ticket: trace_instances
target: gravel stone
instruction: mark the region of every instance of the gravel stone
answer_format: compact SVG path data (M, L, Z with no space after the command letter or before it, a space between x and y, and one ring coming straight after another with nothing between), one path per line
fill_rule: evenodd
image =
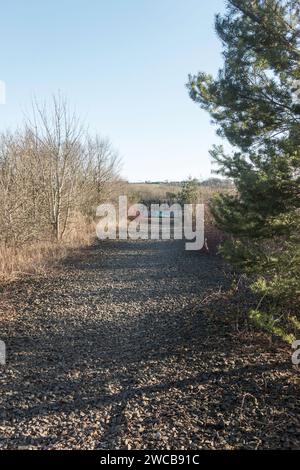
M1 338L7 344L7 365L0 368L0 449L186 449L299 448L300 440L299 407L299 370L292 366L288 347L274 348L267 339L256 339L254 335L243 338L229 334L207 310L203 301L209 293L228 288L230 281L220 257L184 251L183 241L106 241L82 250L66 261L62 267L43 277L33 277L6 287L1 295Z

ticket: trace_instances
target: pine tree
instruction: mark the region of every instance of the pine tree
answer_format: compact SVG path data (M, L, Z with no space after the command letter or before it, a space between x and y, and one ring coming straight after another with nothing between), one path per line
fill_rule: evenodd
M192 204L197 203L197 201L199 197L199 184L198 180L194 178L194 179L190 177L188 180L183 182L182 185L181 191L179 192L178 199L181 204Z
M232 154L226 154L222 146L214 147L210 154L218 164L218 172L234 181L236 188L236 194L222 194L212 203L212 210L218 226L231 236L221 249L226 259L246 272L251 274L254 281L252 287L268 301L268 315L253 311L251 316L265 325L274 325L278 318L283 312L287 321L291 311L296 311L299 305L300 289L300 103L300 8L298 0L227 0L227 10L224 16L217 15L215 25L217 33L223 44L224 66L216 78L204 73L189 77L188 87L191 98L209 112L218 128L217 133L229 141L233 149Z

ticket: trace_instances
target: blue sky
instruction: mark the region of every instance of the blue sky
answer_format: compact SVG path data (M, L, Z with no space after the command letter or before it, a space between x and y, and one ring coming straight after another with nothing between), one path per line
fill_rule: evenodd
M65 95L92 133L96 132L109 137L123 158L123 176L131 181L152 180L179 180L191 176L201 178L210 177L211 165L208 151L212 144L219 141L211 124L209 116L190 100L185 86L188 74L201 70L216 73L222 63L220 43L213 28L215 13L224 11L224 0L117 0L53 0L47 3L36 0L13 0L1 4L1 26L0 33L1 55L0 80L6 81L7 103L0 106L0 129L13 128L20 123L33 95L43 100L59 90Z

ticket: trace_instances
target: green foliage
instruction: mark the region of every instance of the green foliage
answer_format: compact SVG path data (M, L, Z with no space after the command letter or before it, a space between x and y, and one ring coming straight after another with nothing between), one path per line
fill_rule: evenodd
M237 191L233 194L219 194L212 204L212 211L218 226L230 236L221 249L225 258L248 274L254 279L252 289L287 318L291 311L299 312L300 284L300 112L300 8L298 0L228 0L225 17L216 16L216 30L223 44L224 66L216 79L204 73L189 77L188 86L191 98L210 113L218 129L218 134L227 139L233 148L232 154L226 154L222 146L215 146L211 152L213 158L218 164L218 173L233 180ZM268 322L261 312L259 317L252 312L252 316L266 326ZM269 313L271 324L273 316Z
M189 178L188 180L182 183L182 187L180 192L178 196L178 199L181 204L191 204L196 203L199 197L199 183L197 179L195 179Z
M296 338L293 333L288 333L287 330L291 325L285 326L287 325L281 326L277 324L280 320L273 317L270 313L262 312L258 310L252 310L249 312L249 316L254 325L266 331L271 334L273 334L279 337L284 341L290 344L294 342ZM296 330L299 332L299 328Z

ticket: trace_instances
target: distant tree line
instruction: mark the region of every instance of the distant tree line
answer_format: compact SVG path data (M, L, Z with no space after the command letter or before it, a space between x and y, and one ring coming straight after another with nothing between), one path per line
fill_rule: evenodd
M222 178L212 177L203 180L199 180L195 178L185 179L187 180L175 181L150 181L148 180L143 183L130 183L133 184L140 184L155 185L176 186L180 187L191 179L199 186L204 186L213 188L228 187L232 187L233 185L233 181L227 178Z

